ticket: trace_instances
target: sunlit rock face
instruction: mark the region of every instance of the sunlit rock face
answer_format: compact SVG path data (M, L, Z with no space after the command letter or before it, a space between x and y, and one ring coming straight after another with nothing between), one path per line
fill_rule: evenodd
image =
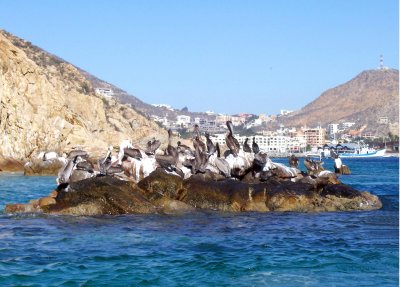
M95 89L80 70L65 61L47 53L35 46L0 29L0 168L5 171L15 169L16 165L11 166L9 161L3 160L10 158L24 163L29 161L41 152L54 151L60 155L74 148L86 149L93 157L101 157L109 145L117 146L123 139L128 139L135 143L144 144L154 136L166 143L166 131L160 129L157 125L128 106L122 105L112 98L107 98L95 93ZM24 171L23 164L18 166L20 171Z

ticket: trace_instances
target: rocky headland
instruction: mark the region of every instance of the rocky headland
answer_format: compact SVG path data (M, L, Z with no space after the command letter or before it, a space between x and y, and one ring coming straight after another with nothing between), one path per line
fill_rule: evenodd
M45 151L53 151L61 155L76 149L84 149L90 152L96 158L102 155L109 145L118 145L121 140L128 139L139 144L144 143L155 135L165 142L167 133L154 122L150 120L128 105L121 104L114 99L106 97L95 92L95 88L88 79L85 73L69 63L35 46L0 29L0 171L24 171L24 163L36 161L39 153Z

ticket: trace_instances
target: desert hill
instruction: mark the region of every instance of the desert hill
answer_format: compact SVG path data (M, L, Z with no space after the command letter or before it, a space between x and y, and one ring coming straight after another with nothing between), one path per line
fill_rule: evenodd
M301 109L281 119L284 124L288 126L292 125L299 126L315 126L319 124L324 127L331 123L355 122L357 127L363 127L366 132L387 134L389 130L398 131L399 115L399 71L392 69L377 69L364 71L349 81L334 88L330 89L323 93L316 99ZM382 123L386 117L389 123Z
M154 136L166 143L166 131L127 105L122 104L115 100L95 93L94 88L86 73L67 62L5 31L0 30L0 158L12 158L24 161L42 151L53 150L59 152L67 152L73 149L82 148L98 155L104 154L109 145L117 146L122 139L129 139L134 143L141 145Z

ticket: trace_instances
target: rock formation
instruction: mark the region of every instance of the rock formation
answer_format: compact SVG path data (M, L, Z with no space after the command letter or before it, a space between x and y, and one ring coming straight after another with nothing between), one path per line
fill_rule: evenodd
M23 40L19 39L4 31L0 30L0 169L7 170L11 161L19 160L17 167L42 151L54 151L61 155L75 148L85 149L95 156L99 156L106 150L109 145L118 145L121 140L129 139L134 143L144 144L149 139L155 135L165 143L166 132L158 127L158 125L141 115L127 105L120 104L115 99L96 94L91 84L82 72L72 65L42 50Z
M204 175L195 175L185 180L175 175L167 174L163 169L158 169L137 184L128 181L124 181L108 176L90 178L59 187L47 197L32 201L27 204L8 204L4 211L9 213L30 212L43 212L53 214L86 215L162 213L177 213L188 212L198 209L214 210L231 212L254 211L260 212L279 211L310 212L370 210L379 209L382 205L378 197L367 192L361 192L343 184L332 184L328 182L319 182L315 184L304 182L278 181L272 178L266 182L249 184L232 179L211 178Z

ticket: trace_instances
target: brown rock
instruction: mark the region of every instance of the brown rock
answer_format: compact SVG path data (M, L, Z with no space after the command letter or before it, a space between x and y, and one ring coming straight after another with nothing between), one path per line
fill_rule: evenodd
M181 177L175 175L167 174L162 168L158 168L147 177L142 180L138 183L138 187L140 187L144 195L149 201L153 201L165 197L172 199L178 199L178 198L183 186L183 181Z
M21 172L25 169L24 168L23 164L19 161L12 158L7 157L3 157L0 153L0 171L5 172Z
M192 212L196 209L195 208L181 201L176 200L165 197L163 197L151 202L157 207L160 212L167 214L179 214L183 213Z
M157 213L156 207L152 204L142 195L144 193L134 183L120 180L109 176L91 178L72 183L68 186L67 190L63 189L59 190L56 199L56 204L50 206L47 212L54 213L81 215L109 214L112 215L142 213Z
M56 198L58 194L57 190L53 190L49 195L51 197Z
M322 181L316 181L311 183L303 182L280 181L273 178L261 183L250 184L231 179L221 180L208 180L203 176L195 176L183 181L180 177L157 170L137 185L132 182L124 181L108 176L91 178L76 182L59 189L51 196L42 198L37 202L33 201L25 205L18 204L7 205L6 212L36 212L41 211L60 214L85 215L151 213L179 213L190 212L197 208L234 212L249 211L265 212L272 211L314 212L331 211L366 210L380 209L382 205L378 197L367 192L361 192L343 184L333 184Z
M47 196L49 197L44 197L39 199L39 203L38 201L40 207L43 208L43 207L56 204L56 199L53 197Z
M33 204L29 204L29 203L27 204L7 204L5 208L5 212L8 213L24 213L41 212L40 208L39 208Z
M64 166L64 162L57 160L48 161L38 160L34 160L34 161L24 166L24 175L28 176L37 175L57 175L60 169Z

